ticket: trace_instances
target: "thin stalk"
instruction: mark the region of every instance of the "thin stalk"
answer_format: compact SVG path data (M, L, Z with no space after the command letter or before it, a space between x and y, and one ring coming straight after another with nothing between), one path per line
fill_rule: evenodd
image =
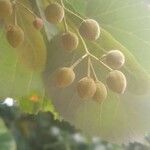
M90 65L91 59L90 61L90 56L88 56L88 67L87 76L90 77L91 75L91 70Z
M90 59L90 64L94 77L95 81L98 81L98 78L95 71L93 64L92 63Z
M85 51L87 55L91 56L93 58L99 62L100 62L100 64L104 66L104 67L110 71L114 70L112 69L98 58L92 54L90 53L84 40L77 29L76 30L76 31L81 41Z
M93 54L89 54L90 56L96 60L102 65L110 71L114 70L110 68L110 67L100 60L95 56Z
M64 24L65 32L68 32L68 27L65 14L64 15L63 22ZM65 7L63 1L64 0L60 0L61 2L62 7L64 8Z
M84 40L77 29L76 30L76 31L81 41L85 51L87 55L91 56L93 58L99 62L100 62L100 64L104 66L104 67L110 71L114 70L112 69L98 58L92 54L90 53Z
M16 11L17 7L16 9L16 3L15 3L13 8L14 10L14 25L18 26L17 25L17 9Z
M91 54L90 53L84 40L80 34L78 30L76 30L77 33L81 41L85 51L86 51L87 54Z
M100 59L101 61L105 60L106 56L106 54L105 54L101 56Z
M84 21L85 19L80 16L69 9L65 7L63 8L69 13L75 16L81 20Z
M88 55L89 54L86 54L84 55L75 62L71 67L73 69L85 59Z

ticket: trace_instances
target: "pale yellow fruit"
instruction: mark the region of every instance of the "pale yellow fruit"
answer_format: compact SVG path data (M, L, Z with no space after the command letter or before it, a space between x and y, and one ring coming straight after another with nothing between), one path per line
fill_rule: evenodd
M93 97L93 101L94 100L98 102L101 102L107 98L107 91L106 87L101 81L97 81L96 84L96 91Z
M118 69L122 67L125 63L125 57L123 53L121 51L117 50L112 50L108 52L105 58L106 60L106 64L112 68L113 69Z
M76 49L78 46L79 41L77 35L75 33L71 32L66 32L68 33L63 33L60 38L60 45L62 48L63 49L68 52L69 52Z
M62 21L64 17L64 10L62 6L60 4L56 3L52 3L46 7L45 14L47 21L51 23L56 24L60 23Z
M12 47L16 48L22 44L24 40L24 32L19 26L13 25L9 25L8 29L7 30L6 36L9 43Z
M12 12L13 12L13 8L11 3L10 0L0 0L0 19L4 19L10 16L11 16Z
M93 41L98 39L100 35L100 26L99 25L95 20L91 19L87 19L85 20L81 23L81 24L79 28L79 33L80 31L81 36L88 40Z
M63 88L67 87L73 82L75 78L75 74L72 68L62 67L64 68L60 68L56 73L55 76L56 86L60 87L58 88Z
M82 99L91 98L93 97L96 91L96 85L93 79L89 77L85 77L83 78L78 82L77 87L78 94Z
M117 93L122 94L125 92L127 85L126 77L125 76L121 71L115 70L113 71L111 71L108 76L106 82L107 80L107 86L113 91Z

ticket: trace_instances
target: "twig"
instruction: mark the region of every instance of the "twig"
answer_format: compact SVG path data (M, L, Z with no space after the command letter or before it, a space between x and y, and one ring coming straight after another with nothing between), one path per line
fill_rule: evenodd
M89 55L87 54L84 55L75 62L71 67L73 69L80 63Z
M89 55L96 60L102 65L110 71L114 70L112 69L107 65L103 62L97 58L97 57L90 53Z
M95 70L91 61L90 59L90 65L95 79L95 81L98 81L98 78L96 74Z
M64 13L63 24L64 22L65 32L68 32L68 27L65 14ZM63 1L64 0L60 0L61 2L62 7L64 8L65 7Z

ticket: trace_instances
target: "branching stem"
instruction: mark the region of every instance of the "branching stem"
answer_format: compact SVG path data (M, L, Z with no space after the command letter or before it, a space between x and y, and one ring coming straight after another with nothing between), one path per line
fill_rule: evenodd
M90 53L84 40L80 34L78 30L76 30L77 33L83 45L85 51L87 55L88 55L93 58L97 61L101 63L100 64L104 66L104 67L110 71L114 70L112 69L98 58L92 54Z
M90 53L90 56L97 61L106 68L110 71L114 70L112 69L107 65L103 62L97 58L97 57Z
M73 69L85 59L88 55L86 54L84 55L75 62L71 67Z
M77 29L75 29L82 43L87 56L89 56L93 58L97 61L107 69L110 71L114 70L112 69L101 60L92 54L90 53L84 40ZM64 9L68 12L75 16L83 21L85 20L77 14L73 12L67 8L63 5ZM81 58L82 60L82 57Z

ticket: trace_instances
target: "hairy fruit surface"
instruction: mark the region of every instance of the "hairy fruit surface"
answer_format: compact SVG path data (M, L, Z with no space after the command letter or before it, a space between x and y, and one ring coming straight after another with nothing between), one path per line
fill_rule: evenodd
M80 31L81 36L88 40L93 41L97 40L99 38L100 34L100 29L99 25L95 20L91 19L88 19L84 20L81 24L79 28L79 33Z
M113 91L119 94L123 94L125 92L127 85L126 77L125 76L121 71L115 70L111 72L110 72L107 78L107 86Z
M122 67L124 65L125 61L125 57L123 53L121 51L117 50L112 50L108 52L105 58L106 60L107 65L114 69L118 69Z
M12 47L16 48L23 43L24 39L24 32L19 26L13 25L9 25L6 35L7 39L9 43Z
M96 91L93 97L93 101L94 100L98 102L101 102L106 99L107 95L107 91L106 87L101 81L97 81L96 84Z
M91 98L93 97L96 91L96 85L93 79L89 77L85 77L83 78L78 82L77 87L78 94L82 99Z
M48 22L55 24L57 24L61 22L63 20L64 16L64 10L62 6L60 4L56 3L50 3L52 4L48 5L45 11L45 15Z
M60 38L60 45L62 48L64 50L68 52L69 52L76 49L78 46L79 42L78 38L76 34L72 32L66 32L68 33L63 33Z
M68 86L73 82L75 78L75 74L72 68L62 67L64 68L60 68L56 73L55 76L56 86L58 86L60 88L64 88Z

